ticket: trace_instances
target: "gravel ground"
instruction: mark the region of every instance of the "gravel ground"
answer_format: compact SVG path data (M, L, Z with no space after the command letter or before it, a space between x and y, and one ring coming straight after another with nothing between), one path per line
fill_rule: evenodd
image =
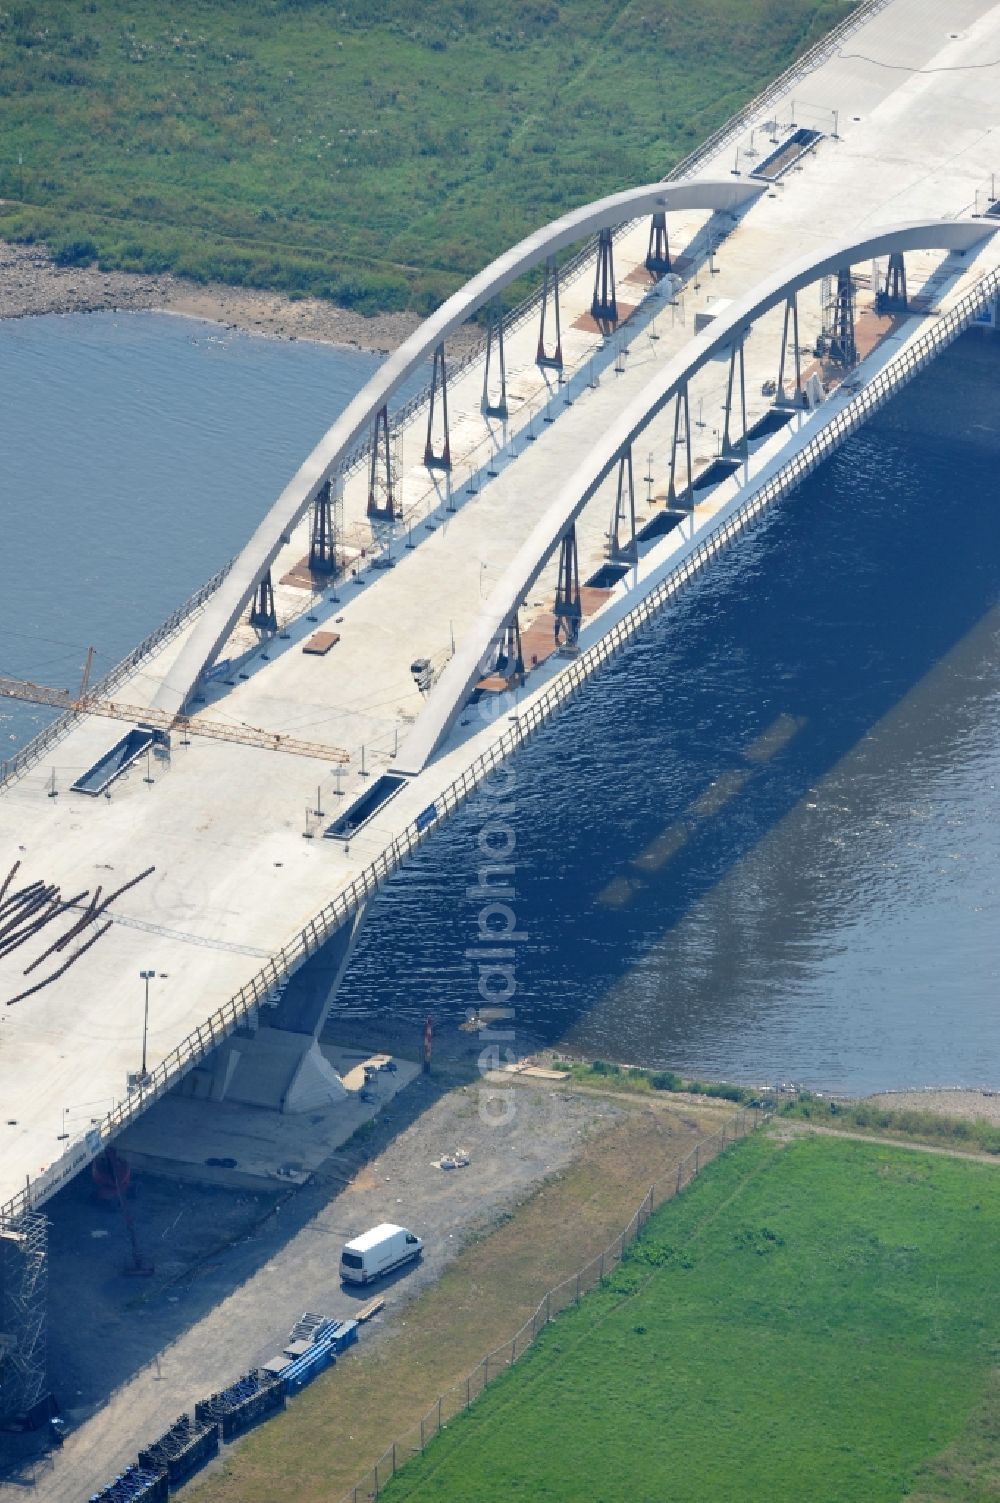
M946 1116L975 1119L985 1119L996 1125L1000 1125L1000 1092L981 1089L947 1088L904 1090L878 1094L867 1098L871 1103L885 1108L898 1110L913 1109L925 1110Z
M270 1204L245 1192L189 1188L160 1181L141 1186L134 1213L142 1250L155 1256L158 1272L150 1282L122 1276L129 1246L117 1215L94 1204L83 1181L53 1203L51 1361L52 1385L76 1425L49 1465L39 1469L32 1495L42 1503L79 1503L115 1475L151 1439L197 1400L278 1352L294 1322L306 1308L346 1317L366 1296L343 1291L337 1274L340 1246L348 1237L384 1219L411 1225L428 1244L421 1264L379 1287L388 1302L380 1330L364 1333L365 1344L385 1339L406 1302L436 1280L470 1236L496 1223L534 1186L569 1163L586 1135L621 1119L623 1108L608 1099L555 1087L517 1086L513 1116L502 1126L491 1125L485 1115L500 1104L500 1093L476 1085L442 1094L434 1081L419 1080L390 1105L378 1123L371 1158L363 1148L332 1156L308 1187ZM470 1154L470 1167L445 1173L431 1161L460 1146Z
M167 274L151 275L100 271L95 267L57 267L43 246L0 242L0 319L41 314L117 310L159 310L191 315L250 332L284 338L318 340L384 353L394 350L418 327L419 317L407 313L385 314L370 318L319 299L292 301L277 293L217 284L196 284ZM461 331L449 339L449 356L459 355L478 342L478 332L472 328L464 338Z

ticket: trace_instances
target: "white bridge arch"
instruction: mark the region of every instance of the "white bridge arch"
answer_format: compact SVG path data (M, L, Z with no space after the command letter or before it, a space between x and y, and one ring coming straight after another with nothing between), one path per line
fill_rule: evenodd
M175 714L181 711L206 667L213 662L292 529L296 526L355 445L400 387L452 333L520 276L582 239L642 215L694 210L731 213L759 197L768 184L729 179L648 184L611 195L569 212L539 229L502 254L458 290L390 356L329 429L286 486L233 563L167 673L154 701L156 707Z
M733 303L665 365L586 454L515 555L434 686L427 703L399 753L397 768L413 776L425 766L463 708L489 657L524 598L578 516L624 454L658 413L684 389L693 376L721 352L737 346L755 321L814 282L862 262L915 250L938 250L963 254L996 231L979 220L937 220L893 225L863 237L838 241L788 264Z

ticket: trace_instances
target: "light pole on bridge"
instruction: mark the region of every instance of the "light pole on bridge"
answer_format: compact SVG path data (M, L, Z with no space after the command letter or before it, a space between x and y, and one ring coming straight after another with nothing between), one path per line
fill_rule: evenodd
M145 1083L148 1077L147 1064L147 1048L149 1001L149 984L156 974L155 969L144 969L139 972L140 978L144 980L145 988L142 1057L140 1075L140 1082Z

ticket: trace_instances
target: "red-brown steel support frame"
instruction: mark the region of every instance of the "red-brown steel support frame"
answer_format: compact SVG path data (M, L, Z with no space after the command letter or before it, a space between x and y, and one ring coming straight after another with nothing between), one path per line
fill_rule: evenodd
M385 519L395 519L395 507L388 415L387 405L383 405L375 414L370 460L367 516ZM379 491L380 481L379 472L380 460L384 466L384 505L379 505Z
M609 556L613 559L634 559L637 554L637 535L632 445L622 452L619 462L615 505L609 537ZM628 540L623 546L620 536L620 526L627 518L631 532Z
M576 527L574 522L561 539L554 613L554 637L557 645L575 646L578 639L582 614Z
M334 533L331 499L332 483L328 478L320 488L314 500L311 527L309 566L311 571L322 573L334 573L336 566L336 539Z
M657 210L652 214L647 255L644 264L650 272L659 276L671 271L671 263L665 210Z
M452 466L448 412L447 380L444 342L434 348L426 438L424 456L424 466L430 469L450 470ZM435 451L433 439L433 427L436 397L439 386L440 390L443 440L440 452Z
M594 290L591 309L591 314L595 321L617 323L618 315L613 257L613 238L611 228L599 231Z
M546 259L541 302L539 335L536 356L536 364L540 367L562 370L564 365L561 341L561 325L558 268L555 256L551 256ZM555 328L555 346L551 354L547 352L545 340L547 311L551 286Z
M269 567L259 581L248 621L252 626L271 631L276 631L278 626L276 612L271 571Z

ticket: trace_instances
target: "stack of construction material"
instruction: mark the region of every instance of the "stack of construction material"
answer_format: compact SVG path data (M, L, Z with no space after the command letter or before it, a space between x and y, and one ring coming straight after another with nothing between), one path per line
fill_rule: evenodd
M272 1373L261 1370L254 1370L244 1375L225 1389L196 1404L195 1411L196 1421L204 1425L218 1423L223 1441L229 1441L286 1406L286 1390L281 1378Z
M169 1485L166 1471L162 1469L152 1469L132 1464L100 1493L92 1495L89 1503L166 1503Z
M193 1421L187 1413L181 1415L163 1435L149 1447L140 1451L138 1457L139 1465L152 1471L164 1470L171 1488L176 1487L208 1460L217 1454L219 1447L219 1424Z

